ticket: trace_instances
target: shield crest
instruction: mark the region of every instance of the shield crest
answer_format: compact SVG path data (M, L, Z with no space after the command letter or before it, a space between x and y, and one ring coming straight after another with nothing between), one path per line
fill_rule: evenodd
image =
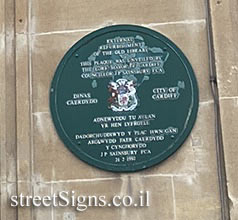
M109 104L109 108L113 110L114 111L130 111L134 110L137 106L138 102L136 95L136 90L135 86L136 86L133 80L129 80L122 78L120 80L119 78L116 82L112 81L109 84L109 91L111 95L109 99L108 100Z

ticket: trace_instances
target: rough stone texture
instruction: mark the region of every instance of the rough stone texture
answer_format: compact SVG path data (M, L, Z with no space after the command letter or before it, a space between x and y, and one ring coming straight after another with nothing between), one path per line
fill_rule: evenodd
M1 0L0 3L0 34L3 34L4 33L5 25L5 4L4 0Z
M173 219L175 214L171 211L174 207L173 198L172 183L170 177L136 177L126 176L122 178L116 178L112 180L92 181L88 182L58 183L54 184L54 192L58 192L63 190L70 191L75 190L75 196L82 195L105 195L108 202L110 202L112 198L112 195L118 195L122 196L127 195L133 196L133 197L137 203L141 191L145 192L147 190L151 192L150 196L150 200L152 205L149 207L138 208L138 207L123 208L109 207L102 208L98 207L88 207L86 211L82 212L76 211L75 213L75 208L56 208L54 211L54 220L63 219L64 213L74 213L76 219L84 218L85 219L94 220L95 218L112 219L123 219L128 220L133 218L136 219L146 219L151 220L156 219L159 215L161 219Z
M123 182L121 179L115 179L113 180L108 180L96 181L84 182L58 183L54 184L54 193L58 193L61 191L75 191L75 196L90 196L97 195L95 196L103 195L107 197L110 202L111 196L113 193L120 194L121 189ZM76 210L77 207L67 207L63 208L54 208L54 220L60 219L64 219L65 215L70 215L70 213L75 215L75 219L81 218L85 219L89 219L89 220L97 218L113 219L118 220L120 219L120 210L116 210L115 208L106 207L106 208L94 207L87 207L86 211L81 211L81 212ZM83 209L83 207L79 207L78 209Z
M201 175L199 177L195 177L192 181L188 181L187 178L180 178L174 177L174 183L176 203L176 219L185 219L202 220L209 219L220 220L220 206L218 197L218 194L215 198L212 192L214 188L210 181L211 176ZM195 211L193 207L196 207L196 211Z
M18 163L18 180L25 181L30 181L31 177L31 155L30 146L31 142L30 129L30 100L29 93L30 93L29 89L28 60L28 53L27 40L27 36L23 34L18 34L16 37L16 73L17 71L16 77L17 81L16 83L17 95L16 99L17 121L22 122L24 121L24 123L17 123L17 135L18 139L17 143Z
M16 137L15 102L15 71L14 66L15 62L14 51L14 16L6 16L14 14L14 1L8 1L0 0L0 68L0 119L1 123L0 128L0 174L1 178L0 193L1 198L0 201L0 216L1 220L11 220L16 219L17 210L13 208L10 208L9 201L9 196L16 194L16 163L17 159L16 152Z
M16 195L16 184L14 183L1 183L1 220L14 220L16 219L16 215L17 209L12 207L10 207L10 202L9 198L13 195Z
M236 173L238 165L237 158L238 128L237 124L238 102L238 63L237 65L238 57L237 51L238 49L238 25L237 27L238 17L237 13L238 7L238 1L226 0L228 1L211 1L211 6L212 24L214 44L216 69L217 71L220 102L221 113L222 131L226 169L228 192L230 203L231 220L236 220L238 217L238 188L237 184L238 178Z
M3 97L5 96L5 54L5 36L4 34L0 34L0 67L1 65L0 74L0 96ZM5 148L3 147L1 147L1 162L0 160L1 164L1 173L0 178L1 176L1 182L4 181L6 181L6 173L5 175L6 170L5 157L6 153L5 152ZM5 143L5 125L4 123L0 123L0 145L3 146ZM1 109L0 107L0 118L3 119L5 118L5 101L2 97L0 100Z
M5 117L5 101L2 97L6 96L5 95L5 30L4 32L5 26L5 5L3 0L0 0L0 68L0 98L0 116L1 122ZM3 147L5 144L5 123L0 123L0 219L6 219L6 212L4 211L4 207L6 203L7 198L6 193L6 154L5 147Z
M21 220L21 219L25 220L24 219L28 220L32 219L33 209L32 207L28 208L30 207L18 207L17 210L17 218ZM22 195L25 195L32 196L33 192L32 194L32 184L29 182L19 182L18 180L17 188L18 192L22 193ZM12 207L11 209L13 209Z
M28 0L15 0L15 14L16 30L15 28L16 33L21 34L26 34L28 31Z
M238 73L237 56L238 45L237 41L238 37L238 29L237 25L238 17L237 13L238 5L237 1L228 0L226 1L211 1L212 22L215 56L216 66L218 78L219 94L221 98L229 97L238 96Z
M3 205L5 204L6 198L6 152L5 147L3 147L5 144L5 125L4 123L0 123L0 193L1 191L0 198L0 216L2 220L6 217L3 215L7 214L3 211ZM4 60L5 52L5 38L4 34L0 34L0 67L1 65L0 74L0 96L3 97L5 96L5 58ZM4 119L5 117L5 101L2 97L0 100L1 109L0 107L0 119Z
M15 51L14 44L14 30L13 32L14 24L14 18L6 16L5 25L5 43L3 55L5 58L3 62L5 62L5 70L3 73L3 87L5 90L5 94L1 98L3 102L3 114L1 120L5 126L4 131L3 137L5 141L2 148L5 148L5 155L6 168L5 173L6 171L6 181L11 182L16 182L16 122L15 117L16 113L15 104L15 73L15 62L14 49ZM13 14L14 10L14 1L9 1L5 3L6 14Z
M195 170L194 175L182 176L175 176L173 177L175 193L176 213L176 219L192 219L196 220L211 219L220 219L220 209L218 189L217 181L216 164L216 158L214 154L215 149L214 130L214 125L213 104L205 103L204 104L200 104L200 108L197 121L192 133L191 146L194 152L194 164ZM196 211L195 211L193 207L196 207Z
M164 22L199 19L204 18L205 12L204 2L195 0L175 0L170 2L166 0L130 0L132 1L124 0L119 1L113 0L114 1L108 0L103 1L97 0L81 1L73 0L65 2L64 0L54 0L50 1L44 0L32 1L32 19L33 25L32 30L34 33L45 32L70 30L100 27L115 23L133 23L138 24L159 23ZM188 3L190 7L187 7Z
M224 146L226 165L227 181L229 200L230 198L230 209L232 220L233 220L237 219L238 215L238 188L237 183L238 179L237 172L238 162L237 157L238 151L237 147L238 139L237 131L238 132L237 118L238 112L238 98L230 98L232 99L228 99L222 100L220 101L221 109L221 114L223 134Z
M33 195L38 196L45 196L52 195L53 193L53 188L52 184L39 183L35 183L33 186ZM53 219L53 214L52 209L54 208L50 207L42 207L35 208L33 212L33 218L34 220L38 220Z
M163 0L101 1L97 0L93 1L74 0L70 1L56 0L15 0L15 11L13 0L0 0L0 121L1 162L1 220L15 220L18 213L18 220L48 220L101 219L127 219L200 220L221 219L216 160L214 113L213 103L209 83L209 57L205 18L206 10L204 1L192 0L181 0L167 1ZM200 103L197 121L189 137L181 148L176 153L163 163L147 170L135 173L125 174L106 172L87 165L78 159L63 145L55 131L49 111L49 87L57 65L64 54L73 44L86 34L96 29L107 25L121 23L144 25L161 32L175 42L186 55L194 68L200 89ZM222 124L229 195L231 202L231 215L233 220L238 219L238 198L237 177L234 167L238 166L237 160L234 156L237 152L236 146L237 140L237 124L235 120L238 106L237 69L237 18L237 2L230 0L225 1L211 1L216 64L218 76ZM74 190L81 194L87 194L96 195L105 194L110 197L116 194L123 195L137 195L140 190L148 190L151 194L151 207L145 208L90 208L84 212L77 212L72 208L24 208L14 209L9 207L9 196L16 193L16 188L21 193L31 195L48 195L61 190ZM5 20L5 8L7 16Z

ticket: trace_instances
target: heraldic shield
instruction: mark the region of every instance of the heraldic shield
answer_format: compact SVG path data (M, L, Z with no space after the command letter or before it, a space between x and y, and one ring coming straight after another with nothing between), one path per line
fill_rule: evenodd
M134 110L137 106L138 104L138 100L136 94L136 87L135 89L136 84L132 81L134 80L128 80L124 78L120 78L114 82L114 81L109 82L109 86L108 86L111 96L108 100L109 104L109 108L113 111L119 112L122 111L130 111Z

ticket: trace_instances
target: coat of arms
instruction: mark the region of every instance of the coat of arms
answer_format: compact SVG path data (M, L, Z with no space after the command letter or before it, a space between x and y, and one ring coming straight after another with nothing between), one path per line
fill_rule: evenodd
M110 108L114 111L131 111L135 109L138 103L138 101L136 95L136 90L135 86L136 86L133 80L129 80L124 78L121 78L115 81L111 81L109 84L109 91L111 95L111 96L108 100L109 104L109 108Z

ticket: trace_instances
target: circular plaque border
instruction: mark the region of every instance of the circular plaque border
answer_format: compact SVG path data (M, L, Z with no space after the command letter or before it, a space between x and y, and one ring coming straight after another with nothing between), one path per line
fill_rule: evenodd
M166 37L158 32L152 30L145 27L133 25L116 25L102 28L91 33L82 38L70 48L59 63L52 81L50 89L50 108L53 121L58 134L60 138L69 150L80 159L88 164L104 170L116 172L133 172L142 170L158 164L160 163L177 151L187 138L191 131L195 123L198 110L199 100L199 95L197 81L193 70L188 60L181 50L170 40ZM127 164L115 164L104 162L100 160L96 159L82 151L77 145L72 142L70 138L65 131L60 119L57 109L57 88L60 77L68 61L75 52L75 51L97 37L110 32L115 32L118 31L132 31L149 35L153 37L167 45L170 49L174 51L181 61L186 69L190 80L192 92L192 100L189 113L187 117L187 121L186 126L172 145L168 146L167 151L163 152L161 155L157 155L149 160L141 162L136 163L132 166L127 166Z

